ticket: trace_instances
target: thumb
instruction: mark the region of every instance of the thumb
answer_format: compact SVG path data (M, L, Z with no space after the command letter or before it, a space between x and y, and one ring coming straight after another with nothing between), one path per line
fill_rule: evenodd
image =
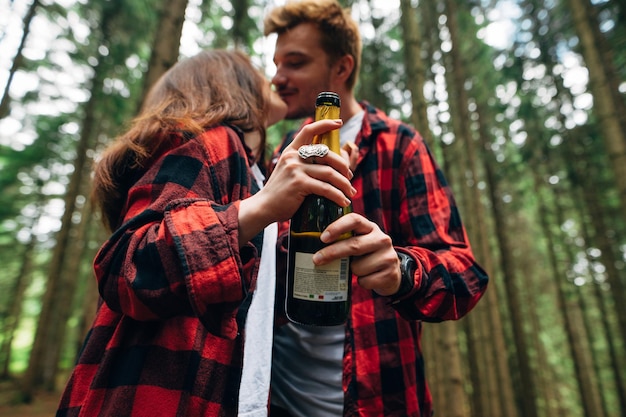
M356 167L358 156L358 147L352 142L346 142L342 147L341 151L343 156L349 161L350 170L353 171Z

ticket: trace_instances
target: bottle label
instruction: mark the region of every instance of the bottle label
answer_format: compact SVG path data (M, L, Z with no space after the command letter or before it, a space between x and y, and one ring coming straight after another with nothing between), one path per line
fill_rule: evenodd
M293 295L294 298L308 301L331 302L346 301L348 297L349 258L342 258L325 265L319 266L314 265L312 258L313 254L300 252L295 252Z

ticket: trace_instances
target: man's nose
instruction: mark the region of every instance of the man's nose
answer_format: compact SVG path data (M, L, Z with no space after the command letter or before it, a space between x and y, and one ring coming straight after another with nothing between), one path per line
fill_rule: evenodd
M279 88L282 86L286 85L287 81L287 77L279 70L278 68L276 74L272 77L271 82L275 87Z

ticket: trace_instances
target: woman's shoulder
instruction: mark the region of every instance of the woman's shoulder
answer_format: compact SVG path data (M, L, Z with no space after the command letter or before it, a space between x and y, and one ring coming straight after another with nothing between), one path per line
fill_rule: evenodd
M222 124L207 129L194 137L191 141L202 146L211 157L218 160L230 158L236 154L247 154L243 142L243 132L232 126Z

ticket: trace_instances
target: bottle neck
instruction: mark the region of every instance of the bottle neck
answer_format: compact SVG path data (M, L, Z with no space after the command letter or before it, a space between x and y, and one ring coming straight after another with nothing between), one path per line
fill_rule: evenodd
M313 143L326 144L330 150L340 155L340 137L339 130L336 129L314 137ZM315 120L330 119L340 119L340 107L328 105L321 105L316 107Z

